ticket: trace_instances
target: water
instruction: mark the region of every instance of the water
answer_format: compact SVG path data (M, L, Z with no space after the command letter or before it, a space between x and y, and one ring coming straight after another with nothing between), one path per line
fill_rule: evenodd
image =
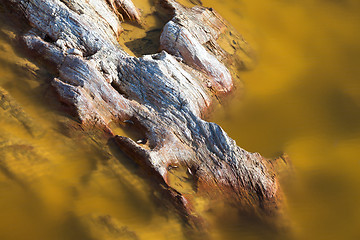
M219 124L243 147L250 151L257 151L268 157L278 156L282 152L288 153L293 163L293 172L291 178L284 178L282 184L286 194L288 211L293 233L295 239L360 239L360 209L359 205L360 199L360 76L359 60L360 48L360 34L357 29L360 23L360 1L322 1L318 0L292 1L279 0L267 1L263 0L249 1L206 1L204 3L215 8L231 22L257 50L258 64L253 70L241 74L244 84L244 95L237 94L226 106L215 111L211 119ZM241 231L236 231L237 225L226 222L223 231L235 231L240 237Z
M214 239L360 239L360 211L360 147L360 70L359 66L360 46L360 35L358 28L360 21L360 5L359 1L291 0L259 0L225 1L203 0L205 6L213 7L240 31L257 52L257 64L253 70L240 73L245 88L239 84L232 98L216 109L210 120L219 123L239 145L250 151L257 151L267 157L275 157L286 151L292 161L292 171L282 174L282 184L286 199L287 221L283 224L290 229L272 229L251 218L242 218L228 206L215 206L212 212L205 212L207 220L212 224L210 234ZM139 169L121 154L97 139L94 134L73 133L71 126L77 127L76 123L63 113L48 85L51 75L35 63L27 60L20 50L13 47L14 31L22 31L25 27L18 23L8 22L4 11L0 6L0 94L6 93L15 109L19 106L24 110L10 112L4 103L0 109L0 239L185 239L181 221L170 211L165 211L154 198L154 192ZM157 30L163 23L157 18L147 15L145 26L153 31L149 33L132 25L126 25L122 44L135 55L156 51L156 43L149 49L137 48L135 43L156 39ZM145 14L151 14L146 1L134 0ZM118 129L117 134L126 134ZM189 1L181 0L190 6Z

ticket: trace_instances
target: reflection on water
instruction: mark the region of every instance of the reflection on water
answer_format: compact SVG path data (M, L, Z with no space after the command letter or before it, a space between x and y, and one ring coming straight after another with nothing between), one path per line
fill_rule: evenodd
M204 4L215 8L223 15L257 48L258 64L253 71L242 73L242 78L245 83L245 95L241 97L237 95L223 108L217 110L211 120L218 123L243 147L250 151L258 151L268 157L273 157L287 151L293 161L294 177L284 179L283 184L287 199L287 204L295 239L360 239L360 209L360 89L360 33L358 29L360 22L360 2L356 0L340 1L311 0L293 1L278 0L226 1L204 0ZM227 232L232 231L237 232L227 239L234 239L235 234L242 235L242 230L235 224L227 222L225 226L219 227L219 231ZM252 239L258 239L255 234Z
M360 158L360 83L359 78L360 35L358 28L360 21L360 3L356 0L341 1L309 0L223 0L202 0L205 6L213 7L234 25L257 50L257 65L254 70L241 73L245 86L245 94L240 96L239 92L225 106L217 109L211 119L221 125L238 144L250 151L257 151L268 157L278 156L281 152L287 152L293 162L293 177L283 177L283 186L287 200L288 215L292 233L291 239L359 239L360 211ZM184 239L181 223L176 217L163 211L155 204L153 192L141 175L139 169L118 152L88 135L76 134L64 124L73 121L53 109L60 109L47 85L50 75L17 53L11 44L14 34L12 30L19 27L5 24L6 17L0 8L0 196L0 239ZM233 209L220 203L212 211L204 213L212 224L210 234L216 239L283 239L281 231L268 228L252 218L240 218ZM123 42L130 42L139 38L146 42L146 32L141 30L133 37L130 32L137 27L126 24ZM150 13L144 0L136 0L145 15ZM140 55L144 50L128 43L130 50ZM157 26L156 19L149 16L145 25Z

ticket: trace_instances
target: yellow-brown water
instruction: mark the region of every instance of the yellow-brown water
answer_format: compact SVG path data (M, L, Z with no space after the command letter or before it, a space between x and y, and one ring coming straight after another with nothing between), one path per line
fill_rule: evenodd
M360 32L357 30L360 24L360 1L331 1L315 0L287 1L283 0L223 1L205 0L206 4L216 9L223 15L256 47L258 55L258 64L254 70L241 74L245 85L245 95L241 97L237 95L225 108L216 111L211 120L218 123L243 147L250 151L258 151L269 158L284 152L288 153L293 161L294 177L283 180L282 184L287 198L288 212L296 239L360 239L360 233L360 140ZM230 239L242 234L237 225L232 222L224 221L220 230L225 234L234 231Z
M214 8L239 30L256 50L258 55L258 65L251 71L241 73L245 88L244 95L237 94L223 107L217 109L210 120L219 123L239 145L250 151L257 151L268 157L273 157L287 151L293 163L292 177L284 177L282 183L287 199L287 208L292 234L288 238L301 239L360 239L360 158L360 81L359 77L360 35L358 28L360 21L360 5L359 1L291 0L259 0L225 1L203 0L204 5ZM20 114L25 121L18 121L8 110L0 109L0 239L134 239L136 235L140 239L185 239L180 221L170 213L160 211L153 201L152 191L136 167L117 152L102 148L87 135L69 138L59 121L69 121L47 100L54 98L48 92L46 83L51 76L16 52L11 45L12 29L1 17L0 30L0 85L27 114ZM270 230L253 220L240 218L230 209L219 207L218 211L207 213L208 220L213 224L209 233L216 239L283 239L283 234ZM137 27L128 25L125 40L130 41L132 29ZM135 0L146 14L148 5ZM157 26L157 22L149 17L147 24ZM34 71L23 70L26 65ZM139 31L140 38L146 36Z

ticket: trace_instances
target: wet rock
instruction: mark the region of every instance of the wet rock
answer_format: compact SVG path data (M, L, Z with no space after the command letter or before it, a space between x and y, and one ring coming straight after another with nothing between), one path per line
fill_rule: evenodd
M43 1L31 0L5 0L20 11L34 29L23 36L24 43L31 51L57 67L57 76L51 81L61 101L72 109L74 114L84 126L98 126L111 133L109 125L112 121L119 122L128 121L137 131L141 132L147 141L140 145L130 138L119 136L113 136L118 147L146 170L152 174L154 178L167 192L182 216L193 226L197 226L200 218L192 206L191 197L178 191L169 184L169 166L181 166L184 170L190 169L196 192L211 196L216 195L241 209L267 215L276 214L281 193L278 182L272 171L271 166L260 154L248 152L241 148L216 124L207 122L202 119L216 99L216 95L229 92L233 86L232 76L223 62L231 62L231 56L216 42L220 35L230 30L215 11L200 7L189 9L184 7L172 0L161 0L162 5L173 10L173 18L164 28L161 38L162 52L154 55L147 55L139 58L130 56L120 48L116 38L119 30L119 5L131 19L138 21L139 17L130 1L116 1L94 0L90 1L66 0ZM65 54L66 51L76 51L70 49L77 49L76 54Z

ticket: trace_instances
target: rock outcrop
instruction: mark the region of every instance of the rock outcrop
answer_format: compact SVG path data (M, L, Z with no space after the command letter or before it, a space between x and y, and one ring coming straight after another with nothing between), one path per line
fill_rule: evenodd
M182 215L195 225L199 218L192 202L193 195L180 192L174 188L168 180L168 174L171 169L180 168L185 169L196 193L220 197L237 206L242 210L271 215L277 208L280 194L279 185L268 161L257 153L250 153L241 148L217 125L202 119L216 99L231 91L234 85L229 67L242 61L238 56L251 54L242 45L247 45L240 36L235 40L232 54L226 51L216 42L222 35L229 32L226 21L219 16L214 10L203 7L187 8L172 0L161 0L159 4L174 17L165 25L160 39L161 49L159 53L144 56L139 58L131 56L121 49L116 39L122 31L121 22L124 18L141 24L141 17L139 11L130 0L93 0L89 1L73 0L2 0L21 13L33 29L21 37L22 41L31 52L53 67L56 76L52 81L52 85L56 90L60 100L84 126L97 126L112 134L110 123L125 124L141 135L140 139L132 139L122 136L112 136L120 149L145 169L153 174L155 180L169 195Z

